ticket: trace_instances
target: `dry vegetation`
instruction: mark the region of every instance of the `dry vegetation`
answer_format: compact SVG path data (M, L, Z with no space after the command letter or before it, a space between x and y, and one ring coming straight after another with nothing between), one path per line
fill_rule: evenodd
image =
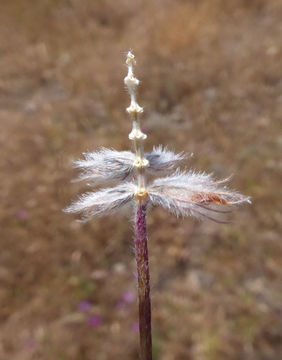
M138 60L137 76L143 81L139 102L145 106L144 127L149 136L148 147L162 143L178 151L194 152L195 156L188 166L201 170L213 171L220 178L233 173L232 186L253 198L253 205L242 209L234 216L234 223L228 226L192 220L178 220L159 209L153 210L148 221L153 290L154 360L277 360L282 358L282 254L281 230L282 70L282 0L135 1L123 0L42 0L38 1L2 0L0 6L0 133L1 155L0 161L1 239L0 266L0 360L90 360L137 359L138 337L136 333L137 306L134 297L136 287L131 225L125 216L100 219L82 225L60 211L83 189L69 181L72 177L71 160L80 156L81 152L104 146L126 149L130 146L127 136L131 125L124 112L129 100L123 86L125 52L133 46Z

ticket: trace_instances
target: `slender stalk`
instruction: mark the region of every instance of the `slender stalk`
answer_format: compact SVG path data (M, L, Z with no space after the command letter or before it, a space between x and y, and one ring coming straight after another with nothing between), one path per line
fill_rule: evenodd
M139 309L139 323L140 345L140 360L152 360L152 346L151 323L151 311L150 288L150 279L148 255L146 221L146 204L140 202L137 206L135 224L135 248L137 268L138 278L138 287Z
M134 75L133 68L136 62L133 54L129 51L127 55L126 63L128 67L128 73L124 80L129 92L131 101L127 110L132 120L132 130L129 135L129 139L133 141L135 152L135 157L134 166L136 170L137 179L137 188L134 194L137 206L135 224L135 247L138 278L139 315L140 349L140 360L152 360L152 347L151 322L150 280L147 241L146 224L146 205L148 194L146 187L145 167L149 166L149 162L144 155L144 148L143 143L148 136L142 132L140 124L140 116L143 112L143 108L139 106L136 100L136 91L139 81Z

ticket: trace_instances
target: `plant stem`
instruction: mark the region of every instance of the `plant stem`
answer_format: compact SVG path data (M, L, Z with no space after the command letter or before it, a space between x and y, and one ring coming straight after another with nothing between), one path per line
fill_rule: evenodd
M151 323L151 311L150 288L150 277L149 270L148 251L147 242L146 219L146 204L142 203L138 203L137 207L135 223L135 245L138 279L139 316L140 349L140 360L152 360L152 346Z

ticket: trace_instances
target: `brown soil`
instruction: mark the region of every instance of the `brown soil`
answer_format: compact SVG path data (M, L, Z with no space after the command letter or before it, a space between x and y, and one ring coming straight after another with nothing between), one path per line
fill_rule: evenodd
M124 110L129 100L123 86L125 52L132 47L138 60L137 76L142 80L139 102L145 109L143 125L148 136L147 149L162 143L177 151L194 152L194 158L188 161L187 167L212 172L219 178L234 174L230 186L253 198L253 204L242 208L234 214L232 225L223 225L192 219L177 219L160 209L153 209L148 217L149 244L152 284L154 360L277 360L282 358L282 205L281 178L282 124L282 0L190 0L135 1L123 0L42 0L38 1L2 0L0 6L0 164L1 238L0 265L0 360L89 360L138 359L138 346L135 266L130 216L122 214L82 224L60 211L85 189L69 182L75 175L71 168L71 160L81 157L81 153L102 146L128 150L130 144L127 137L131 126Z

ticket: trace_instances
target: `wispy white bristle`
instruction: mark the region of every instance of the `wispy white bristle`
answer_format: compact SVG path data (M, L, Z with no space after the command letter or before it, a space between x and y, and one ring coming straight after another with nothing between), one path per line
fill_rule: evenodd
M220 215L229 212L228 206L229 206L249 201L249 198L228 189L219 185L223 182L213 180L211 176L204 173L196 173L192 171L186 172L177 171L171 176L157 179L151 183L148 190L149 198L153 205L159 205L178 216L187 216L206 217L212 220L220 222Z
M87 220L94 216L99 216L108 215L116 211L125 205L132 200L133 200L136 187L133 183L126 183L112 188L106 188L96 192L91 192L83 194L80 198L69 207L65 209L65 212L72 213L82 213L83 219Z
M74 166L82 170L79 180L85 180L91 183L96 183L98 184L105 181L106 182L112 180L122 181L128 178L132 173L133 167L134 169L133 163L135 159L135 155L129 151L119 151L103 148L96 152L90 152L84 154L85 159L75 161Z
M92 184L98 184L112 180L123 181L130 178L134 172L136 156L133 152L127 151L119 151L103 148L98 151L85 153L84 158L74 162L75 167L81 170L78 180L85 180ZM149 161L149 171L153 173L160 172L168 172L176 169L181 161L187 157L183 154L185 153L176 154L159 145L158 147L154 147L153 152L144 154L144 158Z
M145 156L147 160L148 160L150 165L149 164L148 170L154 172L167 172L173 170L175 170L179 165L187 156L182 152L178 154L176 154L173 152L168 150L160 145L152 149L154 150L150 153L146 153Z

